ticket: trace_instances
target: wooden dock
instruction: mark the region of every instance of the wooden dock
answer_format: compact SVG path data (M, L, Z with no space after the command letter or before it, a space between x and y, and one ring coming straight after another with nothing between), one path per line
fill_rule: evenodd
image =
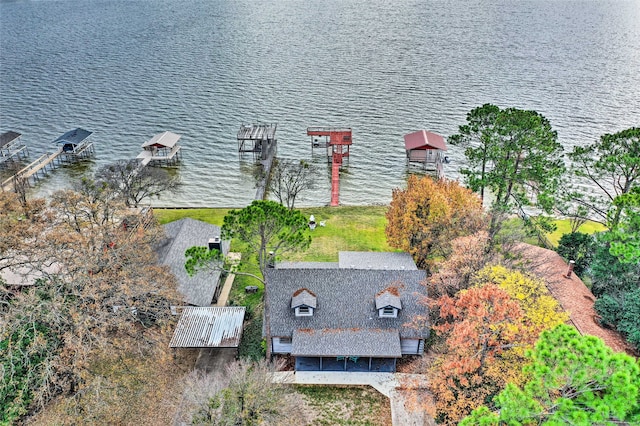
M54 162L63 152L63 148L59 148L58 150L52 153L45 153L37 159L11 176L0 184L1 191L11 191L15 190L15 183L20 180L27 181L32 177L36 177L38 172L46 172L46 167L49 166L53 167Z
M277 123L270 124L258 123L256 124L242 124L237 134L238 147L238 151L240 154L250 152L255 155L253 156L266 161L272 150L272 146L276 144L275 134L277 129Z

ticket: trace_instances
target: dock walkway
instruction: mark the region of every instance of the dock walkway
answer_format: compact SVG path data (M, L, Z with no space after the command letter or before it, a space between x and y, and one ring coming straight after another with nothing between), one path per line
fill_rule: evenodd
M52 153L46 153L4 181L0 185L2 191L12 191L15 187L15 182L20 179L27 180L41 171L46 171L46 167L52 164L62 153L64 148L59 148L58 150Z

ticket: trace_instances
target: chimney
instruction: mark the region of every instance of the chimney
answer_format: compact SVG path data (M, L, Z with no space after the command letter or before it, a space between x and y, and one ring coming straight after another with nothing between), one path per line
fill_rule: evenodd
M567 272L565 276L567 278L571 278L572 273L574 269L575 263L575 261L574 260L570 260Z
M271 268L271 269L275 268L275 258L273 250L268 253L267 266L267 268Z
M214 238L209 239L208 244L209 251L210 250L217 250L222 253L222 249L221 240L219 236L215 236Z

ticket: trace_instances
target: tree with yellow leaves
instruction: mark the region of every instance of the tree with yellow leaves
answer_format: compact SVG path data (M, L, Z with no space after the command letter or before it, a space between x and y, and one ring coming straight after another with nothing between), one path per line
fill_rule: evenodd
M407 189L394 189L389 209L386 215L388 222L386 229L387 242L392 246L411 253L418 266L427 269L433 266L434 261L448 256L451 251L451 241L458 237L472 234L486 227L486 222L480 199L468 189L461 186L455 181L442 180L436 181L429 177L418 177L413 175L408 178Z
M486 267L476 274L475 279L476 285L483 285L489 283L493 283L510 295L512 299L516 300L522 309L529 332L537 337L542 331L553 328L560 324L565 323L569 318L568 314L562 310L557 301L549 292L544 281L516 270L511 270L499 265Z

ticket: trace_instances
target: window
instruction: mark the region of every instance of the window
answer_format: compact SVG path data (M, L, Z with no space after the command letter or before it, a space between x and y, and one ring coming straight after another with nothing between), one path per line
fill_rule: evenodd
M298 316L312 316L313 314L313 309L308 306L300 306L295 309L295 315Z
M292 338L290 337L280 337L279 340L280 344L291 344L292 342Z
M396 318L397 316L397 309L393 307L388 306L379 310L379 317L389 317Z

